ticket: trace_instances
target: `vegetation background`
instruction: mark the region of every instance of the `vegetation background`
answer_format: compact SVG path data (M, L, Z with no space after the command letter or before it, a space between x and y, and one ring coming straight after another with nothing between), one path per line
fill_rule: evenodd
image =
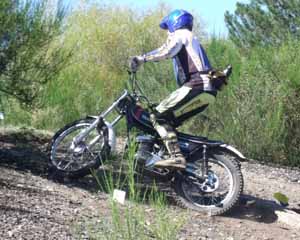
M52 8L46 4L39 7L39 11L34 13L35 5L29 5L25 8L20 8L20 1L3 0L0 5L0 19L9 25L0 25L0 55L6 60L8 46L15 51L9 65L0 64L0 111L4 112L6 118L0 124L5 125L24 125L41 129L56 130L69 122L89 114L97 114L107 107L121 92L126 85L128 77L126 69L128 57L146 52L154 49L164 42L167 34L158 27L160 21L171 9L162 3L153 9L146 9L137 15L134 8L121 8L113 4L84 4L84 0L74 11L69 11L60 5ZM235 14L226 13L226 21L229 31L229 38L221 38L216 35L207 36L199 16L195 15L196 21L195 31L206 49L212 64L216 68L223 68L228 64L233 65L233 74L227 87L218 94L217 102L204 113L210 120L205 120L198 115L184 125L183 130L222 140L237 147L248 157L287 165L300 166L299 150L300 140L300 70L299 17L300 1L295 0L291 1L283 0L274 2L267 0L253 0L248 4L238 4ZM148 63L143 66L138 77L145 91L153 101L158 102L176 88L172 66L169 60L158 63ZM31 34L20 37L21 43L9 45L14 37L7 35L7 26L11 26L15 33L20 33L20 26L28 26L28 22L36 22L26 30ZM7 12L25 16L39 16L35 20L21 19L18 26L4 20ZM24 40L29 39L41 39L40 35L47 36L45 41L39 44ZM15 46L23 46L22 41L28 43L30 47L20 49ZM21 64L30 62L30 71ZM34 93L25 100L21 97L28 93ZM40 29L34 33L29 31L33 29ZM124 122L119 129L122 134ZM4 5L13 1L15 5ZM4 90L9 88L14 90L8 92ZM17 93L14 89L23 90ZM51 29L54 31L42 31Z

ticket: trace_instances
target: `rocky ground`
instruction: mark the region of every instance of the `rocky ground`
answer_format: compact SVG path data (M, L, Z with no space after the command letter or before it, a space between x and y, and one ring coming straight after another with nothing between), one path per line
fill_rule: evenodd
M88 221L92 222L109 215L108 196L99 190L96 182L91 176L77 181L66 180L62 182L51 181L51 176L48 176L46 147L51 135L47 133L32 134L32 130L8 130L0 129L0 239L71 239L86 238L87 235L80 226ZM273 167L259 164L251 160L242 164L245 183L245 190L240 204L229 214L225 216L211 217L195 212L189 212L189 218L178 234L177 239L248 239L300 239L300 229L291 222L282 222L278 216L278 212L285 213L286 210L276 203L273 197L274 192L284 192L289 198L289 209L296 213L300 213L300 170L294 169ZM188 211L175 206L169 210L179 214Z

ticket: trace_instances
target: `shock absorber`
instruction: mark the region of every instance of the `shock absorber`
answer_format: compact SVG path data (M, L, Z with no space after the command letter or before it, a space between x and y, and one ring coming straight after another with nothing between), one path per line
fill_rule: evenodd
M202 164L202 176L203 178L207 176L208 174L208 163L206 155L207 149L207 145L204 144L203 146L202 159L203 159Z

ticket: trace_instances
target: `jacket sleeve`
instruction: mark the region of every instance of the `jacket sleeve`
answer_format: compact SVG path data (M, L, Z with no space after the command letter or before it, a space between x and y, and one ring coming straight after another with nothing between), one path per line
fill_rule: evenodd
M166 43L164 44L159 48L150 52L146 53L144 56L145 61L158 61L169 58L173 57L179 52L183 45L181 40L174 35L170 35L167 39Z

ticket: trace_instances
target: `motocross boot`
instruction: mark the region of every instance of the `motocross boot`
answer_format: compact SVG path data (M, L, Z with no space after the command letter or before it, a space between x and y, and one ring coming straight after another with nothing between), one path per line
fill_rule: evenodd
M168 168L185 169L186 167L186 161L182 153L181 152L178 141L177 136L173 128L168 124L166 122L162 123L158 122L154 114L150 114L150 119L155 129L160 136L163 140L164 144L167 149L170 156L169 158L158 161L153 165L156 167L164 167Z
M177 139L178 138L170 140L168 139L164 140L164 143L170 155L170 157L166 159L161 159L163 160L158 161L153 165L156 167L162 167L180 169L185 169L186 167L186 160L181 152Z

